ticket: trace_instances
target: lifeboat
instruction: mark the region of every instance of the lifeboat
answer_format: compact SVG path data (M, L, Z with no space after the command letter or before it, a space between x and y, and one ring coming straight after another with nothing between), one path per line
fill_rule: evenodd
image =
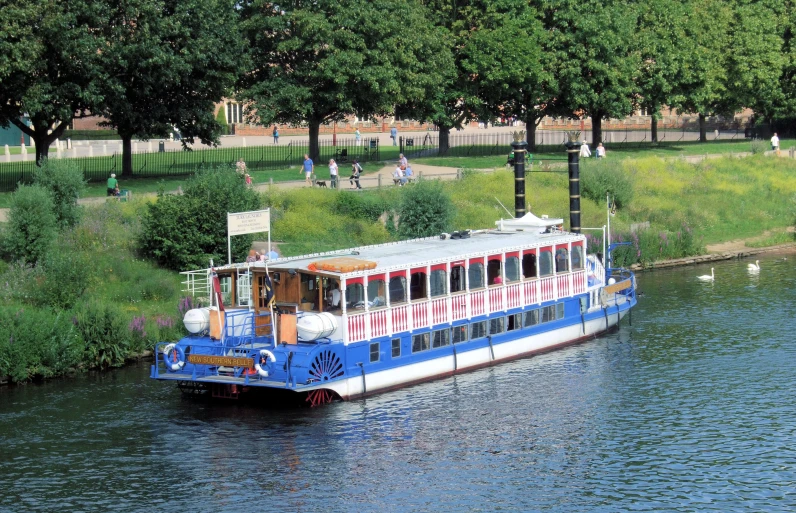
M303 313L297 320L296 327L298 339L302 341L313 341L322 338L329 337L337 328L337 322L334 316L330 313L326 312L320 313Z

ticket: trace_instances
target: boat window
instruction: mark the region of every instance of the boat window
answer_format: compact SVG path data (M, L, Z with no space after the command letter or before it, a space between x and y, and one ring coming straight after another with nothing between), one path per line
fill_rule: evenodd
M422 272L416 272L411 274L410 291L410 300L422 299L427 297L426 290L426 273Z
M525 312L524 326L526 327L533 326L539 323L539 309L535 309L530 311Z
M469 269L469 286L470 290L476 289L484 287L484 268L483 264L479 263L471 263Z
M519 258L513 256L511 257L507 257L505 263L505 275L507 282L519 281L520 277L519 262Z
M232 306L232 277L228 275L222 275L218 277L220 286L222 300L223 306Z
M364 308L364 288L362 284L358 283L348 283L346 290L346 308Z
M251 301L251 274L247 272L238 275L236 287L237 293L237 304L241 306L248 306Z
M391 354L392 358L396 358L401 356L401 340L402 339L398 338L396 339L392 339L391 344Z
M496 334L503 333L504 329L504 325L505 317L500 317L498 318L494 318L489 320L489 334Z
M558 248L556 251L555 263L556 265L556 272L559 273L568 271L568 252L566 248Z
M488 283L491 285L501 283L501 281L497 279L501 277L501 264L500 260L496 259L489 259L487 269Z
M431 297L435 297L440 296L447 294L446 285L446 274L445 270L439 269L441 270L432 270L430 277Z
M557 304L556 305L556 318L559 319L563 319L564 317L564 303L559 303Z
M532 278L537 276L536 263L536 255L532 253L528 253L523 255L522 264L523 277L527 278Z
M464 271L464 266L451 266L450 283L450 289L451 293L459 292L465 290Z
M450 334L448 329L443 329L432 332L432 348L435 348L447 346L450 344Z
M370 361L371 363L380 361L379 360L380 352L380 344L377 342L375 342L370 344Z
M471 324L470 337L471 340L482 338L486 336L486 321L476 322Z
M506 319L507 319L506 331L511 331L523 328L522 327L522 314L519 313L517 314L508 315Z
M572 246L571 256L572 268L574 270L582 270L584 267L583 250L582 246Z
M412 338L412 353L423 351L430 349L430 333L426 332L421 334L413 335Z
M390 279L389 287L390 299L390 303L400 303L406 301L406 278L402 276L395 276Z
M550 250L540 251L539 264L539 274L541 277L548 276L553 274L553 264L552 253Z
M550 306L544 307L541 310L541 323L549 322L555 320L556 310L554 304Z
M468 340L467 333L467 325L459 325L461 326L456 326L451 329L452 333L452 341L455 345L455 343L465 342Z
M368 282L368 292L367 296L370 303L369 307L378 307L386 305L385 296L385 281L380 279L378 280L373 280Z

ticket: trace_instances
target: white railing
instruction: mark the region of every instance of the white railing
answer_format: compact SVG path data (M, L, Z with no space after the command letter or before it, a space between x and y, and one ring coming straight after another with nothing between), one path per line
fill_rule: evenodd
M586 270L581 270L570 273L538 279L508 284L503 287L476 290L468 294L463 293L405 304L382 308L367 312L359 312L347 315L347 337L349 343L442 324L449 324L454 321L539 303L586 292L587 287Z

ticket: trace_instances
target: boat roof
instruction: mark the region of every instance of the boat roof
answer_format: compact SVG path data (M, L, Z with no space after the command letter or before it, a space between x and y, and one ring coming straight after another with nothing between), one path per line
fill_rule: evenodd
M564 244L584 239L583 235L555 230L549 233L541 233L537 230L503 230L483 230L470 232L467 238L457 238L438 236L308 255L276 259L268 262L267 266L270 271L286 271L292 269L329 275L344 276L370 275L410 267L418 267L467 258L489 255L557 244ZM339 257L349 257L375 266L371 269L342 272L320 269L319 264L328 259L339 259Z

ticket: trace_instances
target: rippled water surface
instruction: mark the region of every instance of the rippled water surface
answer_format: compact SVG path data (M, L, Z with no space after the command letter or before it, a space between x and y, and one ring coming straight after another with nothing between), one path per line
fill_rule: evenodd
M694 277L711 272L707 266L640 274L641 297L630 326L626 317L619 331L579 346L362 400L314 409L274 410L255 406L206 403L183 398L173 385L148 380L148 363L97 376L0 389L0 512L86 511L296 512L579 511L793 511L796 507L796 340L796 257L769 256L758 278L747 275L745 261L716 265L716 283L700 283Z

